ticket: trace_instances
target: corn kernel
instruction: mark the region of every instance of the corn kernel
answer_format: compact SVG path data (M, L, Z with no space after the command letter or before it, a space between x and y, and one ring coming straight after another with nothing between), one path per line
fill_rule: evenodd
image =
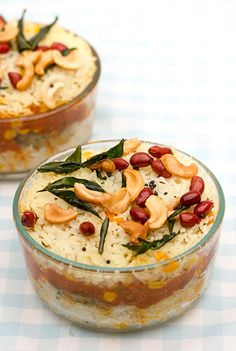
M117 297L116 293L107 291L107 293L106 291L103 295L103 299L108 302L113 302L116 298Z
M86 152L82 152L84 153L82 154L84 159L86 160L92 157L93 153L90 151L84 151Z
M128 325L128 324L124 322L119 322L121 323L115 324L115 328L121 330L127 329Z
M167 264L167 265L162 268L163 271L167 273L174 271L179 268L179 263L178 263L175 261L171 261L171 262Z
M40 29L40 25L36 24L34 24L34 34L37 34L38 33Z
M166 284L166 282L164 281L152 281L148 283L148 288L151 289L156 289L164 287Z
M165 260L169 258L169 256L163 252L159 251L158 251L155 256L156 260L158 261Z
M4 138L5 140L9 140L13 139L16 135L16 131L14 130L7 130L4 134Z
M25 135L29 133L30 129L20 129L19 132L21 135Z
M149 260L145 257L139 257L135 260L137 262L135 263L142 265L140 264L145 264L149 262Z

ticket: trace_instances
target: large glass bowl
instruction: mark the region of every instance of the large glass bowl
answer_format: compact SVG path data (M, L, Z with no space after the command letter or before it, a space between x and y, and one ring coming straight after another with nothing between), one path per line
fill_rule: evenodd
M22 183L17 190L14 201L14 217L16 226L22 246L29 275L33 286L36 292L51 309L64 317L85 327L109 331L130 331L156 325L179 315L192 305L202 294L209 283L213 267L213 263L217 248L220 234L220 226L223 218L225 205L224 196L220 184L212 173L202 164L197 159L192 159L208 173L218 194L219 208L215 221L208 233L196 244L186 251L171 259L152 264L126 268L111 268L86 265L66 259L53 253L37 243L28 233L21 223L19 209L22 195L33 180L35 171L30 174ZM83 145L83 151L96 151L114 146L118 141L103 141ZM72 153L72 149L52 157L49 161L62 160Z
M68 149L74 147L80 143L84 143L88 141L91 135L94 118L96 88L100 74L100 60L94 49L88 44L96 60L96 70L92 80L84 90L70 102L52 110L42 113L38 113L28 116L13 118L0 118L0 178L21 178L39 163L57 153Z

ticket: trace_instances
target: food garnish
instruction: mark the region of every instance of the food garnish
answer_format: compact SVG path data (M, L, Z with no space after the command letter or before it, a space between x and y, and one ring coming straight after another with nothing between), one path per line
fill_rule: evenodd
M45 204L44 209L44 214L45 218L49 223L54 224L63 224L68 222L76 218L78 214L79 213L75 211L70 208L66 209L64 209L60 207L55 204L47 203L49 204Z
M109 223L110 222L108 217L106 217L102 224L100 231L100 239L99 244L98 251L100 255L102 254L104 250L104 246L106 237L108 231Z
M138 255L149 250L157 250L178 235L180 231L175 232L174 227L177 220L185 228L189 228L200 222L211 210L214 204L211 200L201 201L201 196L204 189L204 182L202 178L196 175L197 167L194 163L187 167L176 159L171 149L157 146L150 148L153 157L161 157L154 159L145 152L136 152L129 158L130 163L122 158L126 141L122 139L117 145L82 162L81 145L64 161L49 162L41 166L37 171L42 172L69 173L81 168L86 168L96 171L97 176L105 182L108 177L103 177L102 172L111 173L120 172L122 187L111 194L107 192L96 182L71 176L61 178L47 185L42 191L48 191L75 207L91 213L101 219L100 215L90 204L100 205L107 216L101 227L98 252L102 255L110 219L118 224L130 237L130 242L122 245ZM189 190L180 197L175 197L167 203L153 190L157 185L155 178L144 184L144 179L141 173L137 168L141 168L150 166L157 172L152 165L159 161L166 173L162 172L161 176L168 177L179 172L179 177L187 178L194 174L190 181ZM162 228L165 224L168 228L169 234L164 234L162 239L150 241L146 240L151 231ZM93 234L92 226L85 221L80 227L81 232L85 235ZM132 220L117 217L113 220L114 215L125 213L128 209ZM133 145L137 148L137 140ZM164 195L169 194L164 191Z
M50 24L40 28L39 32L34 36L27 40L24 35L24 18L26 11L27 10L24 10L21 17L18 22L18 29L19 31L17 37L17 43L18 51L21 52L25 50L35 50L37 47L39 42L46 36L50 29L54 26L58 19L58 17L56 17L54 21Z
M99 218L101 218L100 216L94 208L89 204L80 200L76 197L75 192L70 190L54 189L50 189L49 192L60 198L72 206L76 207L85 211L89 212L93 214Z

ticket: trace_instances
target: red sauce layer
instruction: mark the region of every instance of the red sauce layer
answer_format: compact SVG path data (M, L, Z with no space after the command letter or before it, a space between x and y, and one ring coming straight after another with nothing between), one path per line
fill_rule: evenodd
M37 263L29 252L25 249L25 255L28 267L32 276L36 280L43 279L49 282L54 287L67 293L76 294L86 298L95 299L99 302L108 306L129 305L133 305L139 308L146 308L170 296L175 292L183 288L190 282L193 277L198 278L207 268L215 254L218 241L216 241L207 255L202 255L197 263L193 265L187 270L172 278L167 278L162 287L153 289L143 282L137 279L134 275L132 276L133 280L127 284L121 281L116 283L111 287L109 287L102 283L98 284L89 283L75 278L71 275L57 271L52 268L44 269ZM155 271L154 273L153 279L155 279Z

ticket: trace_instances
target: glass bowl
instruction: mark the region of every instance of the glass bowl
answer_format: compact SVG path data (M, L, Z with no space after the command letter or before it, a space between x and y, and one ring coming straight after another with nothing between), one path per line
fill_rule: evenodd
M96 89L100 74L100 60L95 50L88 44L96 60L96 70L92 80L86 88L76 97L71 101L52 110L45 112L17 118L0 118L0 178L21 178L39 163L57 153L68 149L74 147L80 143L86 143L91 136L94 116Z
M201 163L193 158L200 168L208 173L215 186L219 202L219 210L215 221L209 231L199 242L189 249L173 258L151 264L133 267L119 268L92 266L80 263L58 256L36 242L29 234L21 223L19 209L22 195L29 186L34 176L35 170L22 182L15 195L13 209L15 223L23 250L27 268L33 286L36 292L41 298L52 310L68 319L85 327L107 331L132 331L157 325L181 314L193 304L202 294L209 283L213 267L213 263L217 248L220 234L220 228L224 213L225 204L224 197L220 184L212 173ZM83 151L95 151L114 146L118 140L97 142L83 145ZM72 149L52 157L49 161L63 160L72 153Z

